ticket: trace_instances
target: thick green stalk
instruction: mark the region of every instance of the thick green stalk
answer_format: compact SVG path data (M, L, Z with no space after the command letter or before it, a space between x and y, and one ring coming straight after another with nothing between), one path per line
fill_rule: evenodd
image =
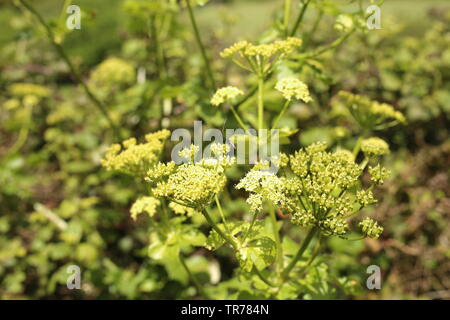
M297 253L283 272L281 276L283 280L283 284L288 278L290 273L295 266L299 259L300 259L310 243L317 231L317 229L316 228L312 228L308 233Z
M79 71L75 67L62 46L62 45L55 40L55 36L52 30L49 26L45 21L41 14L25 0L18 0L23 6L26 9L33 15L37 18L38 22L44 27L46 31L47 37L56 50L60 57L64 60L72 74L75 78L80 84L88 97L94 104L99 110L105 118L109 124L115 135L117 140L122 140L119 128L114 122L110 116L105 105L98 99L90 89L87 84L83 79Z
M271 205L269 213L270 219L272 225L272 229L276 245L277 253L277 269L280 273L283 267L283 255L281 242L279 232L277 226L277 222L275 214L275 208Z
M292 1L293 0L285 0L284 7L284 25L285 35L287 36L289 32L289 24L291 15Z
M186 2L190 19L194 32L197 43L201 51L202 58L203 58L207 73L210 82L213 90L217 89L216 88L216 84L213 75L209 60L207 56L205 46L204 46L200 36L199 30L196 22L194 14L192 9L191 0L187 0Z
M263 129L264 125L264 103L263 99L264 89L264 77L262 76L260 76L258 80L258 128L259 130Z

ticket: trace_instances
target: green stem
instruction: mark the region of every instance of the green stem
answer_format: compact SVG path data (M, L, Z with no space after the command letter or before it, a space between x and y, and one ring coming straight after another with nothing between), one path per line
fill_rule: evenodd
M289 276L290 273L295 266L299 259L300 259L310 243L317 231L317 229L316 228L312 228L307 235L297 253L283 272L281 276L283 280L283 282L287 280Z
M277 222L275 214L275 210L273 206L271 204L269 213L270 219L272 225L272 229L276 245L277 251L277 269L280 273L283 267L283 255L279 232L277 226Z
M359 136L355 145L352 153L355 158L355 160L360 150L362 141L363 141L363 137L361 136Z
M229 244L235 249L237 250L238 248L238 246L235 240L230 237L223 232L212 219L207 210L208 209L204 209L202 212L203 215L207 221L210 226Z
M202 297L206 300L211 300L211 299L207 293L205 291L203 287L198 280L191 271L187 265L187 264L184 258L180 252L179 259L181 263L188 275L195 287Z
M284 25L285 35L287 36L289 32L289 23L291 15L292 1L293 0L285 0L284 13Z
M234 106L232 105L231 104L230 109L231 111L237 121L242 128L243 129L247 131L248 129L248 128L243 121L237 112Z
M117 140L121 141L122 139L119 128L114 122L110 116L105 105L98 99L90 89L87 84L82 78L81 74L75 67L63 48L60 43L56 42L54 33L50 27L45 21L41 14L25 0L18 0L31 14L35 16L40 24L44 27L46 31L47 37L56 50L60 56L66 63L70 71L75 78L80 84L88 97L94 104L99 110L105 118L109 124L115 135Z
M19 135L16 141L12 147L7 151L7 154L14 154L16 153L22 148L26 141L29 133L30 125L30 121L32 113L32 107L31 105L27 105L26 107L25 105L25 111L26 121L19 131Z
M264 89L264 77L262 76L260 76L258 80L258 130L259 130L263 129L264 125L264 103L263 99Z
M276 129L277 126L282 117L283 117L289 106L290 102L291 101L287 100L284 105L282 109L277 117L274 122L272 126L272 129Z
M260 269L259 271L255 265L254 268L254 269L257 276L265 283L271 287L274 287L274 284L265 277L260 271Z
M207 73L210 82L213 89L214 90L216 89L216 85L210 65L209 60L206 53L206 50L201 39L197 24L195 18L192 8L191 4L191 0L187 0L186 2L190 19L194 32L197 43L201 51L202 57L203 58Z
M257 213L254 213L251 221L249 227L246 232L242 238L242 242L243 244L245 240L250 233L256 221L257 217Z
M217 194L215 196L215 201L220 214L222 220L224 224L225 228L227 232L231 232L230 231L227 224L224 213L223 212L222 207Z
M312 0L306 0L308 1L304 2L300 12L299 11L299 15L298 15L294 26L290 34L291 37L295 36L296 33L301 23L302 22L306 12L306 10L311 1Z

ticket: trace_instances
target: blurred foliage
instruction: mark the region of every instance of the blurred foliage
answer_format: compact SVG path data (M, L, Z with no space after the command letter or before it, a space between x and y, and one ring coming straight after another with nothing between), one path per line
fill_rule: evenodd
M116 141L108 125L46 38L34 18L14 1L1 1L0 20L7 22L0 38L0 297L10 299L43 298L187 299L201 296L173 252L182 250L186 257L185 263L214 298L240 299L265 298L257 293L267 285L254 275L241 271L230 249L223 247L213 253L194 244L203 240L202 232L186 240L185 217L180 217L169 246L154 236L150 218L142 217L135 222L130 218L129 210L137 195L146 193L145 187L135 179L107 172L99 165L108 145ZM314 1L297 35L303 39L302 51L278 67L277 75L296 75L308 84L313 100L310 104L295 102L279 123L290 130L282 148L290 152L319 140L344 147L355 144L358 126L350 117L343 117L338 92L342 90L364 95L371 99L391 104L406 115L408 124L384 131L379 135L389 143L392 151L384 163L393 173L393 178L375 194L380 201L375 208L367 210L386 228L380 239L349 242L332 236L323 245L323 252L308 272L293 286L284 286L278 298L294 299L300 287L305 299L338 298L448 298L450 287L450 242L448 228L450 209L450 14L438 0L436 9L424 11L425 21L399 20L394 16L383 15L383 29L353 33L340 44L314 56L304 55L327 47L342 36L342 31L332 30L338 15L346 10L338 6L352 1ZM213 92L208 86L207 76L185 8L173 0L173 6L158 8L140 5L150 1L79 1L83 13L82 30L67 32L63 26L65 14L51 1L40 1L35 4L58 36L63 46L94 92L107 105L109 114L119 124L123 137L140 136L162 128L191 128L194 119L202 119L212 127L234 128L239 124L228 114L208 104ZM282 3L255 1L211 1L203 7L195 7L203 37L218 84L252 88L255 82L217 54L229 44L249 35L242 30L269 26L265 33L253 29L262 42L268 42L282 35ZM382 291L368 291L365 286L367 265L378 264L383 271ZM67 290L67 268L76 264L82 269L82 290ZM224 212L235 217L248 217L245 201L224 201ZM257 99L251 98L237 108L251 122ZM267 95L265 103L272 118L281 108L277 96ZM193 215L189 224L206 233L204 218ZM295 254L297 242L287 240L283 244L286 254ZM305 232L291 227L287 232L297 241ZM107 61L120 62L121 72L115 64L107 71ZM18 84L40 85L16 91ZM251 5L258 13L247 14ZM243 7L238 19L235 11ZM276 77L268 82L274 86Z

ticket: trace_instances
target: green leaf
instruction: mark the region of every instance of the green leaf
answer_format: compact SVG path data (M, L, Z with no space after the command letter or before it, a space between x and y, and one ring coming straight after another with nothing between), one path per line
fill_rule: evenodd
M248 226L248 222L241 222L232 222L226 223L229 231L225 228L224 224L218 224L218 228L226 234L230 236L235 236L239 233L245 231ZM205 247L210 250L216 250L225 244L225 240L214 230L211 231L206 241Z
M246 246L240 249L237 253L237 258L239 262L242 269L248 272L250 272L254 266L259 269L263 269L271 264L275 260L276 254L276 245L274 241L268 237L263 237L255 239L248 242Z

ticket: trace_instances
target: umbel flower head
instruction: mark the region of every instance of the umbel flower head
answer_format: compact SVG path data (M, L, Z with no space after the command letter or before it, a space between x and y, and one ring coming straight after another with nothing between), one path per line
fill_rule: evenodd
M136 200L132 206L130 210L131 216L133 220L136 220L138 215L142 214L143 213L147 213L151 218L155 215L157 207L160 205L160 201L152 197L145 196L147 197L141 197Z
M339 96L349 111L352 116L359 124L363 128L373 130L380 130L400 124L405 124L406 120L404 116L400 111L396 111L391 105L384 103L380 103L376 101L373 101L365 97L344 91L340 91Z
M207 168L197 164L182 164L171 174L165 180L158 182L152 190L152 194L158 198L165 198L184 206L197 209L200 211L210 203L214 196L224 188L227 179L223 173L211 168Z
M334 25L334 28L338 31L343 32L347 32L351 30L353 28L354 24L353 20L351 16L351 15L346 14L342 14L338 16Z
M235 163L234 159L224 155L227 149L225 145L214 144L212 147L213 153L216 153L216 158L201 159L201 161L195 162L193 161L199 148L193 145L180 151L180 155L191 161L177 166L172 162L165 164L159 162L148 170L146 179L152 186L151 192L154 197L167 199L183 207L193 208L197 211L202 211L224 187L226 183L225 168ZM176 206L172 209L182 212L181 207ZM188 213L193 211L185 211Z
M95 87L100 88L108 89L112 89L116 87L121 87L132 84L135 79L135 71L133 66L129 63L121 59L112 57L107 59L101 63L95 68L91 74L91 80Z
M300 47L302 42L299 38L291 37L284 40L278 40L268 44L260 44L258 45L243 41L238 42L221 52L221 57L226 58L232 58L237 65L245 69L258 74L261 76L267 73L275 62L294 51L294 49Z
M369 138L362 141L361 146L362 151L369 157L376 156L380 156L384 155L389 154L390 150L389 151L389 146L385 141L381 139L376 137L371 137L373 138Z
M359 225L364 235L370 238L377 239L378 239L382 232L383 232L383 228L374 220L370 218L366 217L364 220L359 223Z
M163 149L165 140L169 137L170 133L168 130L162 130L145 136L146 143L138 144L135 138L131 138L124 141L122 145L118 144L114 144L108 149L104 158L101 162L104 167L108 170L121 172L127 174L141 177L145 176L150 168L157 164L161 153Z
M47 88L43 86L29 83L14 83L9 87L9 91L11 95L18 97L34 96L38 98L44 98L49 96L51 91Z
M371 191L362 189L360 178L363 169L356 163L352 155L342 151L332 152L327 152L327 145L323 143L315 143L306 148L300 150L290 157L287 167L283 169L285 176L281 177L267 171L252 170L240 181L236 187L248 191L250 195L247 201L252 211L257 212L261 211L264 201L270 202L279 208L286 214L291 214L293 223L302 227L313 227L319 229L323 235L335 235L344 237L348 230L347 219L363 208L376 202Z
M294 98L298 100L301 100L307 103L308 102L312 101L307 85L301 81L295 78L286 78L277 82L275 89L282 93L286 100L290 101Z
M218 106L226 102L229 102L233 100L237 97L244 94L243 91L235 87L231 86L227 86L219 89L216 92L213 96L211 100L211 104L215 106Z

